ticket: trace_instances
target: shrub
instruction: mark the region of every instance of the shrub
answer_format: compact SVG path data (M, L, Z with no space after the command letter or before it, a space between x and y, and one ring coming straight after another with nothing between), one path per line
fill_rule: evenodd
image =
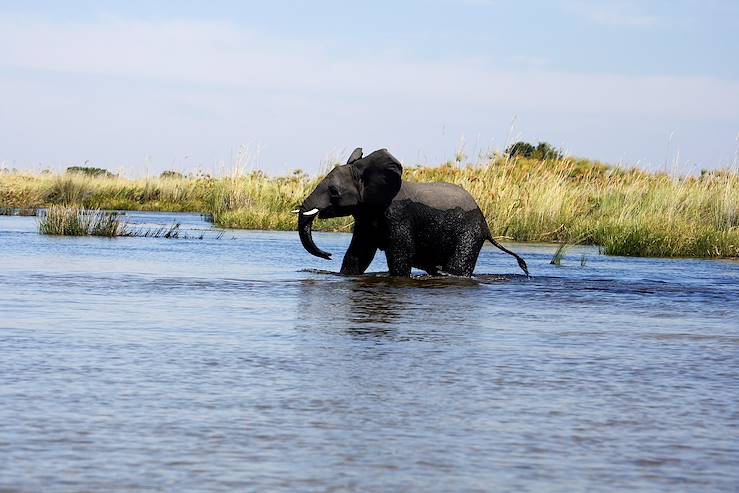
M518 157L531 158L535 150L535 147L527 142L520 141L511 145L507 148L505 152L509 157L513 158Z
M539 142L534 151L532 157L533 159L542 160L560 160L564 157L562 151L555 148L549 144L545 142Z
M115 177L116 175L107 170L102 168L83 166L72 166L66 168L66 173L75 174L81 174L86 176L95 177Z
M545 142L540 142L535 146L527 142L519 141L508 147L505 152L511 158L521 157L530 159L543 160L561 160L564 156L562 151L557 149L550 144Z
M183 178L183 174L177 171L171 170L165 170L160 174L160 178L165 179L181 179Z

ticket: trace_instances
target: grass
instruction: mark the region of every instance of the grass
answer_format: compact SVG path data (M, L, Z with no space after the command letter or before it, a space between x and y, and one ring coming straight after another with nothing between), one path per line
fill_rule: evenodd
M59 206L51 206L38 217L39 234L67 236L138 237L144 237L174 239L202 239L206 236L202 233L197 236L183 234L179 223L152 228L132 228L127 222L120 220L120 214L111 211L89 210L77 207ZM223 235L223 231L218 231L215 239L220 239Z
M206 179L148 179L130 180L123 178L103 176L96 177L73 173L60 175L44 174L0 173L0 208L36 208L54 205L73 205L91 209L159 211L176 212L199 212L208 210L207 199L210 195L214 180Z
M97 236L112 237L125 235L125 227L116 213L96 210L86 210L77 208L61 206L51 206L44 214L39 217L39 233L50 235L79 236Z
M563 242L564 243L560 243L551 260L550 263L552 265L560 266L562 258L564 258L568 244Z
M739 257L739 176L733 171L706 172L699 177L676 177L610 167L597 162L567 158L555 160L506 159L498 156L482 164L465 166L458 162L436 167L405 167L404 180L420 182L446 181L461 185L476 198L495 236L510 240L599 245L604 253L618 255L673 257ZM58 205L97 209L151 210L199 212L209 214L217 225L230 228L292 230L296 228L296 217L291 212L315 186L319 179L297 172L285 177L270 178L258 171L246 175L222 178L198 177L177 177L133 180L117 177L91 177L77 174L51 175L0 173L0 208L31 208ZM316 231L351 231L352 217L316 222Z

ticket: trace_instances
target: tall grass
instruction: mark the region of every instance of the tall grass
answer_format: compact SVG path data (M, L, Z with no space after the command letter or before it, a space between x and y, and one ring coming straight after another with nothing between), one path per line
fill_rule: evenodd
M209 179L188 179L156 178L129 180L124 178L103 176L94 177L76 173L69 173L61 175L45 174L38 175L30 174L0 173L0 207L17 208L35 208L53 205L72 205L92 209L169 211L170 212L196 212L208 210L207 201L215 180Z
M598 244L607 254L649 256L739 257L739 175L730 171L707 173L699 177L676 177L610 167L592 161L568 159L541 161L495 157L488 162L473 166L454 163L438 167L405 167L404 180L419 182L447 181L461 185L475 197L495 236L518 241L565 242L569 244ZM0 207L37 207L53 205L75 205L83 208L206 212L220 226L234 228L291 230L296 228L296 218L291 212L320 180L297 172L288 177L270 178L259 172L226 178L172 178L136 180L112 177L0 174ZM351 231L352 218L339 218L316 223L316 230Z
M120 219L119 213L110 211L88 210L79 207L57 206L51 206L38 217L39 234L66 236L140 237L174 239L204 239L206 234L193 235L183 234L180 223L155 227L132 227L125 221ZM215 239L220 239L223 235L223 231L216 231Z
M58 206L50 206L45 213L39 217L39 233L50 235L79 236L97 236L112 237L125 235L125 226L120 221L117 213L94 210L86 210L72 207Z
M248 175L236 178L225 178L215 182L209 200L209 209L215 223L223 227L249 229L276 230L291 230L296 228L297 222L295 214L291 212L315 187L321 178L312 179L298 172L289 177L269 178L259 172L254 172ZM352 217L317 221L317 229L327 231L351 231Z

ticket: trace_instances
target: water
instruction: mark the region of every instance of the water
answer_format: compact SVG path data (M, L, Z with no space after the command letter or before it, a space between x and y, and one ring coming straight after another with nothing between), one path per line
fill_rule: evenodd
M559 268L548 264L555 247L543 245L513 245L528 261L534 280L521 278L514 259L486 246L473 279L438 278L394 279L378 274L362 277L336 276L349 235L315 234L318 245L335 253L331 263L304 253L295 232L226 232L220 240L198 216L176 215L187 230L206 229L204 239L90 238L37 236L35 218L0 216L0 490L6 492L155 491L738 491L739 480L739 263L728 261L630 259L600 256L594 248L572 248ZM128 214L132 222L171 225L173 214ZM384 256L379 255L369 271L386 271Z

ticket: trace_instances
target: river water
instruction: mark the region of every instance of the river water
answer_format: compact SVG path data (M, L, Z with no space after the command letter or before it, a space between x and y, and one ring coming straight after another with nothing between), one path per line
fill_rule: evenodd
M0 217L0 492L164 491L665 491L739 491L739 263L728 261L642 259L600 256L595 248L571 248L559 266L549 265L555 247L517 243L510 246L527 259L533 279L522 278L514 259L486 245L473 279L435 278L392 279L384 276L385 258L380 252L366 277L335 276L350 238L347 234L315 234L317 245L335 254L330 263L304 252L295 232L228 231L220 238L196 215L128 214L128 221L150 225L180 223L198 239L48 237L38 235L35 217Z

